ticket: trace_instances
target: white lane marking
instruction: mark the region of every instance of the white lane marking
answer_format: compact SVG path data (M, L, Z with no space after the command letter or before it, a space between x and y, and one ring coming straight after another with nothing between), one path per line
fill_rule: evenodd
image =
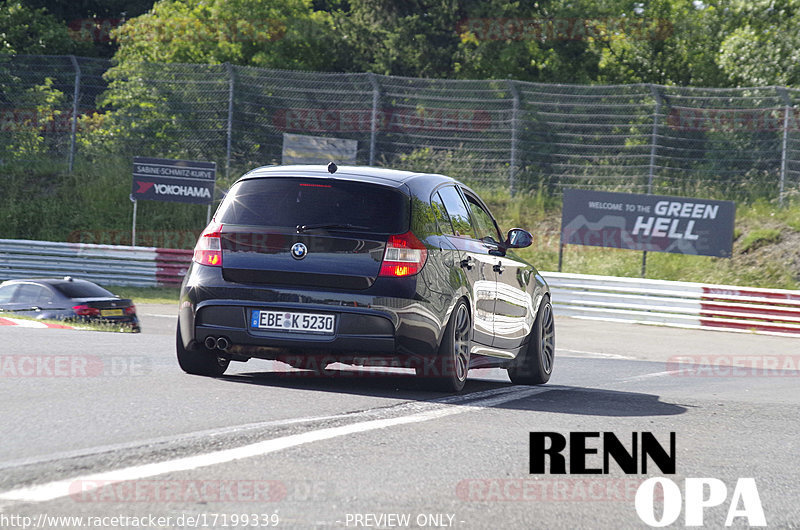
M285 426L296 424L322 421L336 419L346 415L285 419L247 424L222 428L197 431L175 436L167 436L126 443L112 444L71 451L58 452L49 455L29 457L0 463L0 470L2 470L75 458L92 456L124 450L141 448L152 446L191 441L197 439L207 438L228 434L233 434L261 428Z
M92 456L124 450L144 448L154 446L189 442L200 439L245 432L264 428L288 426L305 423L317 423L326 421L375 416L394 411L418 412L444 404L459 403L514 391L518 388L510 386L502 388L486 390L463 395L449 396L424 402L406 402L395 405L332 415L272 420L190 432L181 434L153 438L124 443L112 444L19 459L0 463L0 471L20 467L82 457Z
M135 466L111 471L79 476L37 485L10 490L0 494L0 500L24 502L45 502L70 495L70 489L77 481L81 481L81 494L104 485L140 479L174 472L185 471L263 455L289 448L342 436L395 426L423 422L444 417L482 409L521 399L550 390L549 388L513 387L497 395L472 401L462 405L441 403L439 408L404 416L371 420L336 427L324 428L300 434L285 436L240 447L155 463ZM97 487L91 488L93 482Z
M176 318L177 320L178 315L176 314L159 314L143 313L139 313L139 316L157 317L168 318Z
M32 320L24 319L20 319L5 317L1 317L6 321L11 322L10 326L11 325L18 326L24 328L47 328L48 326L44 323ZM9 325L8 323L4 325Z
M633 357L616 354L599 352L594 352L578 350L567 349L561 348L557 348L556 352L566 352L589 356L602 358L631 360L636 359Z
M642 380L659 377L661 377L684 372L681 370L670 370L661 372L651 373L635 376L619 381L620 383L624 383Z

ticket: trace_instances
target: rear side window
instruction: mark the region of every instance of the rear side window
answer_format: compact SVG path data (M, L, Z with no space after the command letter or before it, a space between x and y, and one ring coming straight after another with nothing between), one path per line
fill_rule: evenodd
M336 224L364 227L364 231L385 234L399 234L408 231L410 212L410 198L397 190L378 185L351 181L293 178L262 178L241 181L231 189L215 217L217 221L223 224L249 225L288 228L294 228L299 225Z
M7 303L11 303L12 301L13 295L16 290L18 286L17 284L9 284L11 285L0 286L0 304Z
M27 304L42 304L51 301L52 295L50 291L45 287L34 284L22 284L19 289L15 294L15 302Z
M474 236L472 228L468 209L461 196L454 186L447 186L439 189L439 195L442 199L456 236L473 238Z
M467 199L469 203L473 216L475 226L475 230L479 239L484 240L490 240L496 242L500 242L500 235L493 219L489 213L481 206L479 202L467 194Z
M105 297L113 297L114 295L110 292L92 283L76 282L64 282L53 284L53 287L68 298L82 298Z
M436 221L441 233L448 235L454 235L452 227L445 207L441 198L437 191L431 198L431 204Z

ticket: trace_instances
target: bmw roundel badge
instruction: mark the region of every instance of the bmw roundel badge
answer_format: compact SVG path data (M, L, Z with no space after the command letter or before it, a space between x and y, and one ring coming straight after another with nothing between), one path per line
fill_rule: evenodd
M293 258L298 259L302 259L306 256L308 251L306 245L298 242L293 245L291 249L291 254Z

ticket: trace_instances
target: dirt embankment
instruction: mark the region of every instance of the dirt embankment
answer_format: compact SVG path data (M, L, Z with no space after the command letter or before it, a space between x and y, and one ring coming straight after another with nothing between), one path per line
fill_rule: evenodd
M736 233L733 249L733 260L739 266L757 271L762 271L766 275L775 275L780 270L787 281L790 277L795 283L800 283L800 232L787 224L778 220L767 220L763 219L747 219L737 222Z

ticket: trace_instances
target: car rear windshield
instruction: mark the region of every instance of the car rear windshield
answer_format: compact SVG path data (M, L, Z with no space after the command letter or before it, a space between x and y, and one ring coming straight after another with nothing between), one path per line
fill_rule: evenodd
M83 298L106 297L113 297L114 295L110 292L92 283L76 282L64 282L55 284L52 286L68 298Z
M241 181L232 188L215 217L219 223L228 224L294 228L300 225L352 225L365 232L385 234L398 234L408 231L410 199L402 193L394 189L374 184L341 180L268 177Z

